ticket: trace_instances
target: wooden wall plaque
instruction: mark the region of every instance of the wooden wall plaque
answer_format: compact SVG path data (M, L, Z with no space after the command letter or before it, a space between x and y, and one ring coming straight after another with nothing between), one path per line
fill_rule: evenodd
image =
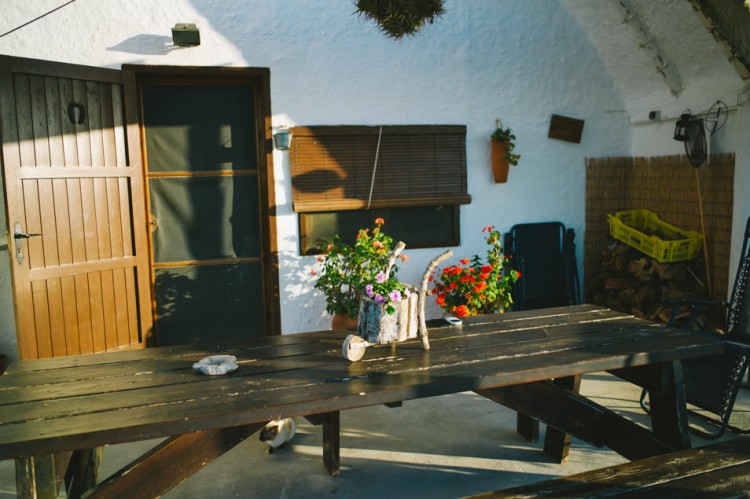
M553 114L551 118L548 136L547 137L575 143L580 143L584 122L583 120Z

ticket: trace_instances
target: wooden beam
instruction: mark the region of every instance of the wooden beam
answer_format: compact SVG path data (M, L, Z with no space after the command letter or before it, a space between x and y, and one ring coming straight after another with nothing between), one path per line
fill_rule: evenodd
M561 431L572 435L598 447L605 445L630 460L653 456L676 450L673 446L659 438L656 434L638 425L576 393L556 387L552 382L545 381L505 387L474 390L479 394L519 412L529 415Z
M199 431L182 435L168 439L137 460L105 480L88 494L86 498L106 498L159 497L244 440L264 426L266 422L243 426L213 430Z

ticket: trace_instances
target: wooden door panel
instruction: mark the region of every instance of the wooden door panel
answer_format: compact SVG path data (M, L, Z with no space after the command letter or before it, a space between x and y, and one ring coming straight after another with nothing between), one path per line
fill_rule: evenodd
M21 358L51 357L142 346L151 332L150 289L141 165L138 139L127 127L136 126L136 117L126 119L122 72L5 57L0 57L0 122L3 132L3 158L12 252L11 265L15 298L19 354ZM17 221L24 233L39 233L43 236L15 240L11 237ZM74 120L85 110L82 122L73 122L68 110L71 103ZM19 262L15 252L22 244L23 259Z

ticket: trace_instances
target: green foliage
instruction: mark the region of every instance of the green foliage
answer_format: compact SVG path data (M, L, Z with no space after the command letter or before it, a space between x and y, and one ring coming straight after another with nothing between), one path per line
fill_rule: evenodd
M457 264L443 268L438 277L439 281L431 291L431 294L437 294L437 304L456 318L502 311L512 304L511 290L513 285L520 276L519 272L507 268L507 260L504 255L500 240L500 233L490 225L481 230L487 233L486 241L488 245L487 256L487 264L483 263L478 255L474 255L472 259L464 258Z
M325 254L317 258L322 267L319 272L313 271L313 275L320 274L315 286L326 295L326 309L329 314L345 313L352 318L357 318L361 294L365 293L380 303L384 303L390 314L394 312L393 303L408 295L404 286L396 280L397 265L392 268L388 279L383 275L394 247L393 239L382 231L383 219L377 218L373 229L359 229L354 246L344 243L337 233L332 243L322 243L319 247ZM406 255L399 255L402 262L407 260ZM398 295L392 293L398 290Z
M443 0L356 0L355 4L359 15L376 22L385 35L392 38L399 39L406 35L413 36L427 23L431 24L444 13Z
M498 127L491 135L491 140L498 142L507 142L506 159L508 160L509 164L514 166L518 164L518 162L521 157L520 155L514 153L516 136L513 133L509 127L504 128Z

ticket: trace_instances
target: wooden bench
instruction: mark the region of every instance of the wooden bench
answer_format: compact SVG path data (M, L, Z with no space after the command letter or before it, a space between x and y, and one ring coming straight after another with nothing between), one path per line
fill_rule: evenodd
M672 452L623 464L507 489L475 495L471 498L548 497L694 497L750 497L750 438L738 438L703 447Z

